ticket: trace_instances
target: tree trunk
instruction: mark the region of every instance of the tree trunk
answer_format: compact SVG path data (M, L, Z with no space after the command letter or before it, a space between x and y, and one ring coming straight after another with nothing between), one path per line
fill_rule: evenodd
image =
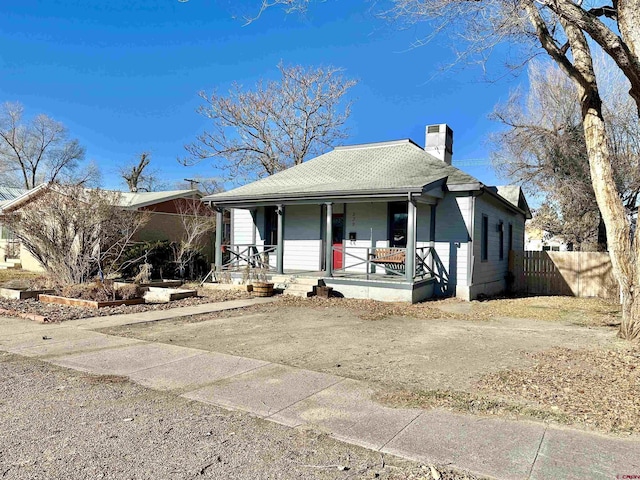
M582 31L571 25L564 24L573 55L575 68L580 77L576 80L581 101L583 125L592 181L596 198L606 229L609 252L615 277L619 284L623 299L622 319L619 333L620 337L629 340L636 340L640 331L640 299L637 295L640 291L635 291L638 284L637 254L632 243L630 222L618 191L615 184L604 119L602 113L602 103L599 93L589 47Z
M640 318L640 298L638 298L639 292L636 290L623 294L622 317L622 321L619 333L619 337L631 340L636 340L640 339L640 321L629 321L629 319L636 319Z

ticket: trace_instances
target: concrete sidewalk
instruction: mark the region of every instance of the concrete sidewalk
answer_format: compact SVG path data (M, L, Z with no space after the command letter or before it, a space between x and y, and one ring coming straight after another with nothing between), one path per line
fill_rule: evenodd
M484 476L506 479L609 479L627 475L640 475L640 442L603 436L565 428L550 427L540 423L456 414L440 410L395 409L383 406L372 400L372 391L365 383L345 378L262 361L200 350L104 335L90 330L111 326L142 322L221 310L239 302L210 305L65 322L60 325L41 325L18 319L0 319L0 349L16 354L40 358L54 364L92 373L126 375L136 382L153 389L169 391L193 400L242 411L294 428L314 428L341 440L379 451L426 463L446 464Z

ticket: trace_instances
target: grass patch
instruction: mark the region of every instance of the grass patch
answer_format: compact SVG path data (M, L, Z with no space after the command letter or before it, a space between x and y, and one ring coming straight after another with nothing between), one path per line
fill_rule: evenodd
M522 417L568 425L575 425L608 433L629 434L640 434L640 346L626 346L618 350L575 350L559 348L530 355L536 363L532 368L507 370L484 376L477 385L478 391L473 393L437 390L421 391L398 391L381 394L379 399L388 405L421 408L444 408L459 412L480 415L497 415L511 417Z
M421 391L397 391L380 394L378 398L381 402L394 407L421 408L421 409L442 408L453 411L477 415L493 415L506 416L511 418L524 417L544 421L552 421L557 423L566 424L572 423L569 417L562 412L533 407L529 405L507 401L478 394L463 392L440 390L425 390Z
M616 326L620 324L620 306L613 302L595 298L555 297L533 297L466 302L453 298L431 300L416 304L411 304L404 302L386 302L364 299L333 298L323 299L317 297L303 298L283 296L278 304L291 307L344 308L357 314L360 319L375 321L394 316L409 317L423 319L445 319L450 318L474 321L488 321L494 318L503 317L549 321L561 321L583 326Z
M563 413L573 423L608 432L627 433L640 433L640 347L627 345L619 350L574 350L563 348L557 348L529 356L537 362L532 368L507 370L483 377L478 386L484 392L490 392L515 401L538 405L547 410L555 410Z
M11 287L12 284L20 284L20 285L31 282L31 281L36 279L42 275L41 273L30 272L18 269L7 269L5 270L0 270L0 287L12 288Z
M556 297L550 296L546 297L532 297L508 299L498 299L481 302L472 302L470 316L478 316L482 318L505 317L551 321L561 321L583 326L616 326L620 324L621 314L620 305L610 301L596 298Z

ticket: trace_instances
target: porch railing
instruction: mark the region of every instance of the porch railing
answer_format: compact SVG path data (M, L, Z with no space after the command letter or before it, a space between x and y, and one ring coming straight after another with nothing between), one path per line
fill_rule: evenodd
M277 246L273 245L237 244L233 245L227 245L223 247L223 259L222 270L241 270L247 267L269 271L276 271L276 264Z
M344 274L365 275L367 280L373 275L378 275L380 270L386 275L397 277L406 277L406 248L386 247L369 247L333 246L332 259L338 254L343 256L343 266L339 268L333 268L333 273ZM412 278L415 279L435 276L435 272L433 267L434 247L418 247L416 251L415 268Z
M20 254L21 244L20 240L14 238L6 239L5 250L5 255L7 259L15 259L20 258Z

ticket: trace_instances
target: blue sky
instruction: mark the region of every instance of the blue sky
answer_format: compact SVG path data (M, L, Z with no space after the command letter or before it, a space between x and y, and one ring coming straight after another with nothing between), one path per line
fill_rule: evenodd
M168 182L196 176L214 177L218 174L209 160L192 167L181 167L175 158L185 155L183 145L192 142L208 123L194 111L200 103L196 92L216 88L224 92L234 80L251 88L258 78L277 78L277 64L330 65L344 68L345 75L360 80L350 93L355 102L349 124L351 137L345 144L411 138L423 145L425 125L446 122L454 129L454 160L488 158L487 136L499 126L486 118L498 100L505 100L510 89L527 78L505 77L495 82L485 82L481 69L473 67L440 70L454 58L447 38L440 38L425 47L410 49L411 42L427 32L414 29L402 30L374 16L369 10L371 4L362 0L332 0L314 5L304 17L284 14L280 9L269 10L257 21L243 27L243 16L255 14L260 0L190 0L184 4L174 0L24 0L0 4L0 101L20 101L29 115L43 112L64 123L87 150L87 157L101 165L104 187L123 187L116 175L118 166L134 159L143 150L152 152L152 164ZM487 184L506 183L496 177L489 165L462 168ZM492 76L499 77L498 62Z

